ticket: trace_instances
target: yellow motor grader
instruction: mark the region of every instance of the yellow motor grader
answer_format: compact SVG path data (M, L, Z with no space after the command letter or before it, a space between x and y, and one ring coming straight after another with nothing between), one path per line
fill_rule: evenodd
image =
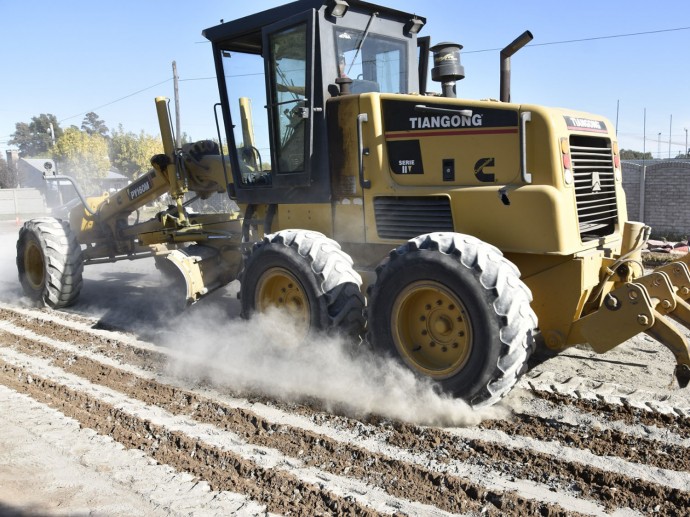
M80 293L83 265L149 256L182 279L188 304L238 278L243 317L275 306L290 312L307 332L340 332L364 337L373 348L391 356L476 407L495 402L514 386L536 344L553 353L586 342L597 352L605 352L644 331L670 349L677 359L676 377L682 387L690 380L688 341L673 321L690 325L690 275L686 258L645 274L639 255L651 229L627 219L619 152L613 125L602 117L572 110L514 103L510 100L510 57L532 38L528 31L501 51L500 100L457 99L456 82L464 77L458 43L431 44L429 37L419 37L425 18L359 0L300 0L204 30L203 35L211 42L221 101L216 110L219 142L227 142L228 155L211 139L177 147L165 98L155 99L165 153L151 157L152 170L115 194L86 198L63 220L48 217L28 221L19 232L17 262L20 282L28 296L55 309L73 303ZM221 214L192 213L188 202L227 194L240 210ZM146 222L133 221L134 212L166 193L173 204ZM442 84L442 94L425 94L431 56L431 77Z

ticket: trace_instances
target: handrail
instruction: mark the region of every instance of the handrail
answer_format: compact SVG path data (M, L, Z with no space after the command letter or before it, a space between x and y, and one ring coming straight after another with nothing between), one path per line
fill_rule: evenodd
M520 170L522 181L530 185L532 182L532 174L527 171L527 156L526 129L527 123L531 121L531 112L528 111L520 113Z
M98 213L89 207L86 200L74 178L65 175L61 175L47 176L47 175L43 177L47 181L53 181L66 180L71 183L74 188L76 193L79 198L85 209L89 214L93 216Z
M364 148L363 139L363 123L368 121L368 115L365 113L361 113L357 115L357 127L358 149L359 173L359 181L360 185L363 189L367 189L371 188L371 182L364 179L364 168L363 157L369 154L369 148Z

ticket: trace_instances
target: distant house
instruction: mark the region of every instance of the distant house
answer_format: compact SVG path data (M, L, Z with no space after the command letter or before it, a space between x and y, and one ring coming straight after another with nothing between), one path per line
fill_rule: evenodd
M43 191L45 188L45 180L44 176L56 174L55 162L51 159L45 158L20 158L16 165L18 173L18 182L20 188L36 188Z
M118 169L111 167L106 176L106 177L101 180L101 183L106 191L111 192L120 190L125 187L130 183L130 179L123 175L119 173Z

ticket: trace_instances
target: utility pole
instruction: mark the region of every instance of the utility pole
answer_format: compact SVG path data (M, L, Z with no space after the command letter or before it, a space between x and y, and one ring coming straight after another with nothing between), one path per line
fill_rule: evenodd
M668 154L668 158L671 159L671 143L672 137L671 139L672 129L672 113L670 116L669 135L669 143Z
M50 122L49 125L49 130L51 137L51 141L52 143L51 148L54 153L55 141L55 136L54 127L52 122ZM58 171L56 170L58 169L57 164L57 159L56 157L54 161L55 165L55 170L53 171L53 175L57 175ZM59 182L58 184L58 190L59 188Z
M618 130L619 116L620 102L621 101L617 100L616 119L616 137L618 134Z
M645 106L643 113L643 161L645 160L646 154L646 108Z
M176 65L176 61L172 62L174 85L175 116L176 122L176 127L175 131L176 143L175 141L176 148L181 148L181 131L179 95L179 86L178 84L179 78Z
M689 158L690 158L690 151L688 148L688 129L686 128L684 128L685 134L685 150L684 154L686 159Z
M661 158L660 151L660 140L661 132L658 132L658 137L657 152L657 156L659 160Z

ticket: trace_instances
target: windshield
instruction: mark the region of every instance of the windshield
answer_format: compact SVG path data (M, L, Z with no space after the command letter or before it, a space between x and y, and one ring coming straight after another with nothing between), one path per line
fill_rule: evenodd
M353 29L339 28L335 33L338 67L341 77L348 77L353 80L352 93L376 92L397 93L408 93L406 44L402 41L372 33Z

